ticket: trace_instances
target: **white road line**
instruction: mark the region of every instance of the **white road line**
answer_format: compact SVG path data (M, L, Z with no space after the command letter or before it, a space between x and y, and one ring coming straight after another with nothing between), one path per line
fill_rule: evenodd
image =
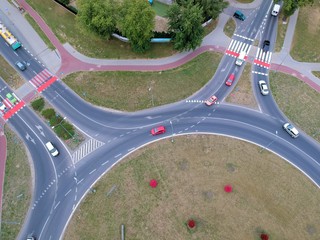
M115 158L117 158L122 155L121 153L119 154L114 157Z
M136 148L134 147L130 149L128 149L128 152L130 152L134 150Z
M83 177L78 183L77 181L77 185L79 185L84 179ZM76 188L76 190L77 190L77 189Z
M60 201L55 205L54 209L56 209L60 203Z
M91 174L97 170L95 169L93 170L88 174Z
M189 127L192 128L196 125L192 125L192 126Z
M120 137L123 137L124 135L125 134L121 134Z
M108 163L110 161L107 161L101 164L102 166Z
M71 189L64 195L67 196L72 190Z

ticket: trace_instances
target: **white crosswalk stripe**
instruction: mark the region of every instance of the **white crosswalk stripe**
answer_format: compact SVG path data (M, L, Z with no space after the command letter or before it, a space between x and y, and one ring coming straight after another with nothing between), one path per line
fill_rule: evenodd
M92 138L80 146L80 148L75 151L72 155L72 160L74 164L79 161L83 158L88 155L92 152L104 145L105 143Z
M30 83L37 88L38 87L44 83L46 81L52 76L54 75L48 71L50 70L45 69L44 70L40 72L30 80Z

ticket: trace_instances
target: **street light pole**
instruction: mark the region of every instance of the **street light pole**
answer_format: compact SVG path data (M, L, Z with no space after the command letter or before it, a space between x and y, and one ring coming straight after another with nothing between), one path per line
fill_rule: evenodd
M173 127L171 119L170 122L172 133L171 141L173 144L174 140L173 135L174 134L173 131Z
M151 84L149 88L150 89L148 89L151 94L152 107L153 105L154 107L154 101L152 89Z

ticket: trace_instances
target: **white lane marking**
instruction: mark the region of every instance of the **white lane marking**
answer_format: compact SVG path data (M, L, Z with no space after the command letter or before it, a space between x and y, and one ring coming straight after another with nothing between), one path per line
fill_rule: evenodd
M60 203L60 201L55 205L54 209L56 209Z
M130 152L134 150L136 148L134 147L130 149L128 149L128 152Z
M96 170L95 168L94 170L93 170L90 172L88 173L90 174L94 173Z
M192 128L196 125L192 125L192 126L189 127Z
M71 189L64 195L67 196L72 190Z
M107 161L101 164L102 166L108 163L110 161Z
M113 157L116 158L117 158L122 155L121 153L115 156Z
M77 181L77 185L79 185L84 179L83 177L78 183ZM77 192L77 189L76 190Z

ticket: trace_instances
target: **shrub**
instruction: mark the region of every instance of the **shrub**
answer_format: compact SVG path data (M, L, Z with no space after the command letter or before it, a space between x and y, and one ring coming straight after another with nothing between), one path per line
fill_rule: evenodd
M48 109L43 110L41 114L43 114L41 115L47 119L50 119L51 122L51 118L55 116L55 114L56 114L54 109L50 108Z
M31 107L32 106L34 110L41 112L44 107L44 105L45 103L43 98L40 98L35 100L31 103Z
M63 118L62 117L58 115L58 116L54 114L55 115L51 116L50 120L50 124L51 126L55 126L62 122Z

